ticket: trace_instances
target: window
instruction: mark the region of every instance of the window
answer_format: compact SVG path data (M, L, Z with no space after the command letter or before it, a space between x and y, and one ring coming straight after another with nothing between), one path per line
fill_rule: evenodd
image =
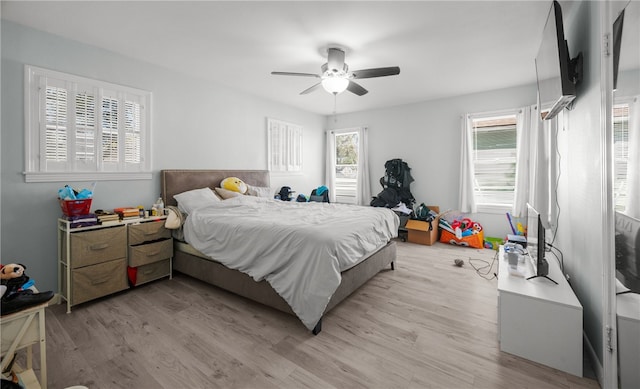
M515 113L496 116L473 115L471 120L472 126L472 161L474 169L473 186L475 200L477 205L511 207L514 203L517 152L516 147L517 142L516 131L517 120Z
M329 186L331 201L343 203L362 205L367 205L371 202L367 149L368 131L366 127L353 128L327 131L327 148L326 171L327 175L325 185Z
M358 132L345 132L341 133L335 133L335 159L334 163L335 175L335 192L336 202L355 204L356 202L357 190L359 137Z
M30 66L25 66L26 121L25 136L26 149L25 160L25 176L27 182L67 181L129 179L151 179L150 152L150 111L151 93L145 91Z
M614 104L613 113L614 149L614 196L615 210L623 212L626 210L627 198L627 176L629 156L629 103Z
M268 137L268 152L269 172L294 173L302 173L302 126L273 119L267 119Z

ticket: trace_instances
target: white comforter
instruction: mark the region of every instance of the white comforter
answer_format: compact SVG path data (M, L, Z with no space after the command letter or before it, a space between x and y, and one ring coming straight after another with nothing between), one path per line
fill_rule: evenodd
M230 268L244 272L257 281L266 279L285 300L307 328L312 329L320 319L331 297L341 282L340 272L349 269L388 243L391 238L397 235L400 219L390 209L340 204L287 202L248 196L242 196L218 202L196 209L189 214L184 224L185 240L196 249Z

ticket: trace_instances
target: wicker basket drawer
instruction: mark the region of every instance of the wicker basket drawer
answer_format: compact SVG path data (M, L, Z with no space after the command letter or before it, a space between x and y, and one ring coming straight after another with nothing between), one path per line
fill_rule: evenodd
M128 255L129 266L136 267L148 264L172 257L173 255L173 239L166 239L161 241L129 247L129 257Z
M72 283L71 288L71 304L74 305L120 291L128 288L126 269L126 259L122 258L115 260L77 269L71 272ZM66 290L66 278L63 273L63 290Z
M170 238L172 233L164 227L164 220L159 221L149 222L137 224L133 224L129 226L129 245L136 245L145 242L153 241L161 239Z
M91 231L87 231L72 233L70 237L71 254L70 263L72 268L78 268L120 258L125 258L127 253L126 234L126 230L125 226L117 226L119 227L107 228ZM63 238L62 247L63 253L66 253L66 240Z
M138 285L164 277L171 275L170 274L171 268L170 263L170 259L166 259L157 262L144 265L138 267L137 270L136 281L135 285Z

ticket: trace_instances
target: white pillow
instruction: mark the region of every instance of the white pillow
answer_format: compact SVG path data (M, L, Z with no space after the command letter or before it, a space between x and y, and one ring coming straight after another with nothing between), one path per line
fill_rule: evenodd
M247 184L248 187L247 194L253 196L268 198L273 198L275 192L273 188L269 187L259 187L248 185Z
M203 206L209 205L213 202L217 202L221 201L209 187L196 189L180 193L181 194L174 195L174 199L177 201L179 210L184 213L188 214L192 211Z
M234 197L245 196L241 193L237 192L218 187L214 187L215 191L223 200L229 199Z

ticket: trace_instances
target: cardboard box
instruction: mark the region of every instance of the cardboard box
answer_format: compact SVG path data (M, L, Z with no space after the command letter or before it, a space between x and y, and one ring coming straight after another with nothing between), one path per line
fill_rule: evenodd
M408 231L408 242L427 245L431 245L438 240L438 235L439 215L431 223L431 230L429 230L430 226L429 222L417 220L408 220L405 227ZM439 214L439 206L426 206L431 210Z

